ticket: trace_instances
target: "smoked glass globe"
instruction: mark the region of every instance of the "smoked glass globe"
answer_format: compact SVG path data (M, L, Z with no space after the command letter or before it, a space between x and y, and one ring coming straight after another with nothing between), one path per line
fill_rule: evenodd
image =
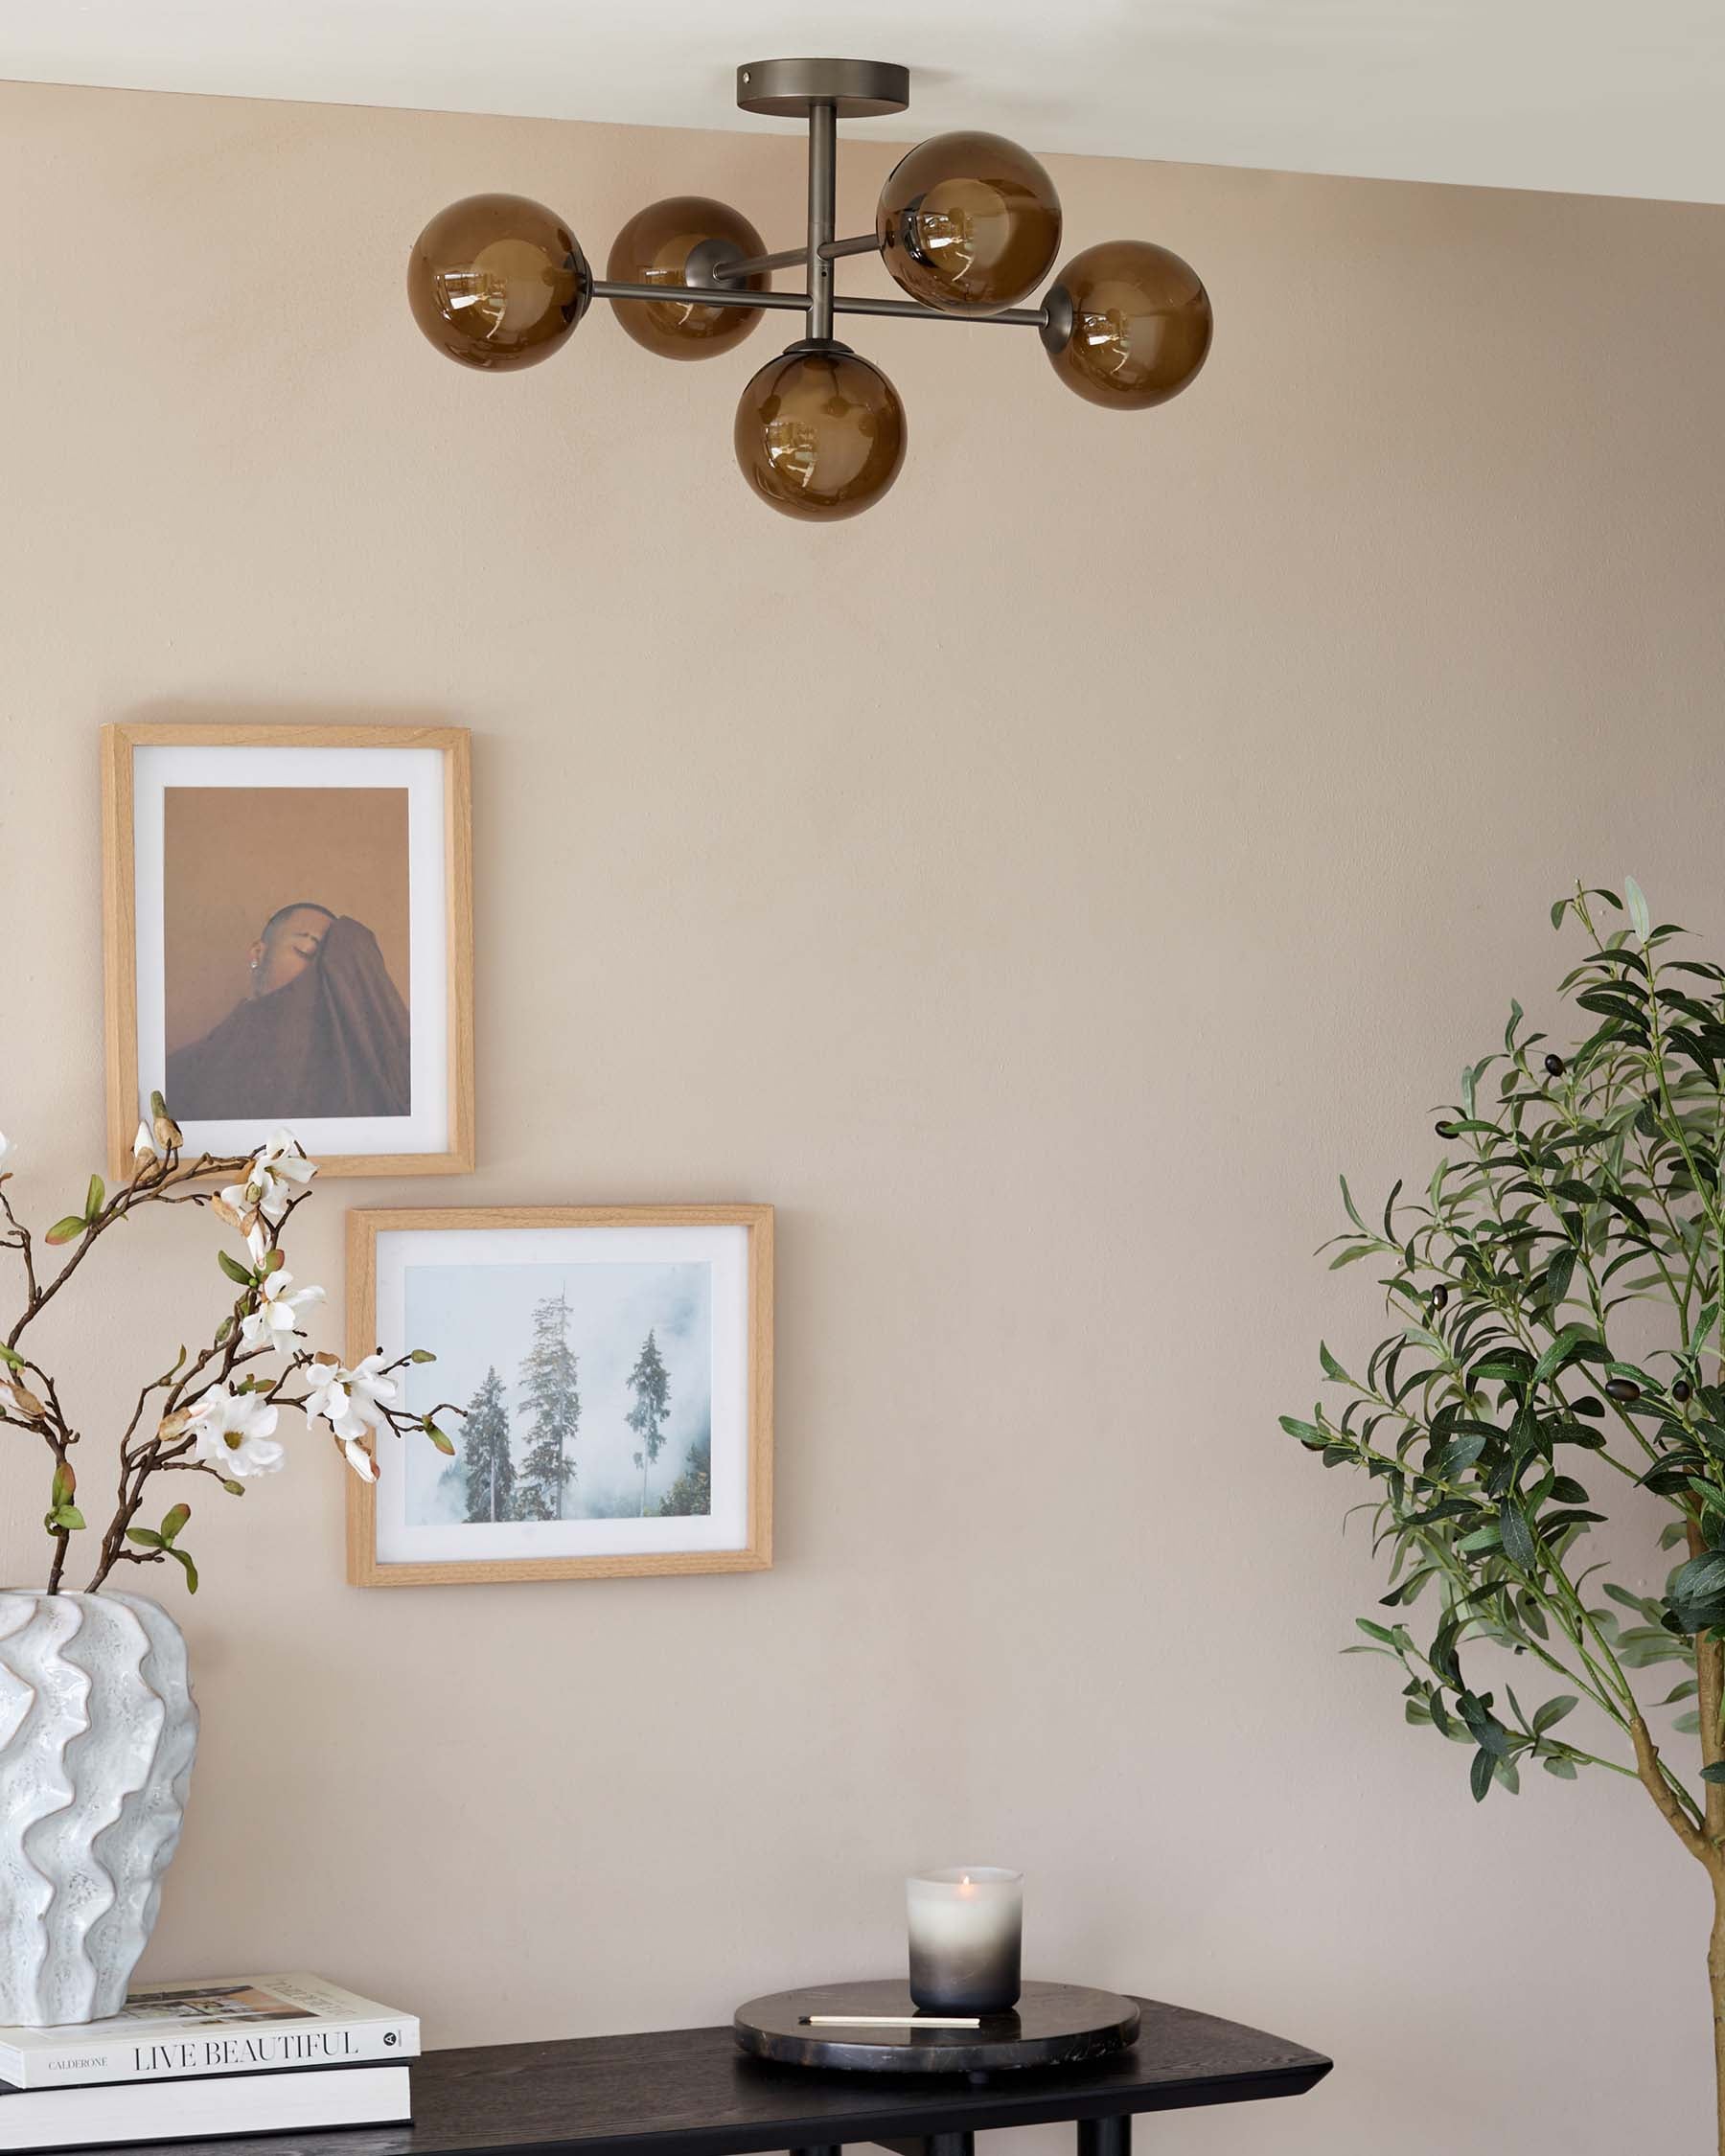
M857 515L880 498L894 482L905 457L906 428L903 405L886 376L840 343L793 347L762 368L745 388L737 411L733 440L740 468L758 495L781 514L808 520L835 520Z
M758 233L742 214L716 200L687 195L659 200L637 213L619 233L609 257L608 277L614 282L678 285L688 282L692 257L698 271L709 271L719 260L755 257L767 251ZM764 310L705 305L678 297L659 302L613 301L617 321L635 341L656 355L678 359L701 359L731 349L752 331ZM737 289L767 289L770 273L759 272L738 283Z
M998 135L961 130L934 137L908 152L890 172L878 202L877 232L885 263L895 281L910 297L948 314L988 314L1017 304L1036 288L1053 265L1063 227L1058 195L1046 171L1028 151Z
M440 212L422 232L410 255L407 278L409 304L419 328L435 347L465 365L494 372L535 365L558 349L579 323L592 297L589 268L571 231L555 213L534 200L511 195L492 194L468 197Z
M1202 368L1211 342L1212 317L1208 294L1196 273L1181 258L1152 243L1121 240L1092 246L1065 264L1047 296L1050 323L1043 337L1057 376L1075 393L1095 403L1117 409L1142 409L1164 402L1188 385Z

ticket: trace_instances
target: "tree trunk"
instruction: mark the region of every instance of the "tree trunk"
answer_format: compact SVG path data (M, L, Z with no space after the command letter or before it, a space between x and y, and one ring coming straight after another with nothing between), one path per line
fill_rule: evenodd
M1725 2156L1725 1869L1713 1870L1714 1912L1708 1955L1708 1965L1712 2012L1719 2156Z

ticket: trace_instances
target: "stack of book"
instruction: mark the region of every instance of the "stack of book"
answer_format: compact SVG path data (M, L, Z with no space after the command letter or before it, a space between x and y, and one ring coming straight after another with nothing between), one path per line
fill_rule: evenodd
M408 2060L419 2053L419 2021L308 1974L150 1986L131 1992L120 2015L93 2023L42 2029L0 2028L0 2151L37 2150L409 2122L411 2116Z

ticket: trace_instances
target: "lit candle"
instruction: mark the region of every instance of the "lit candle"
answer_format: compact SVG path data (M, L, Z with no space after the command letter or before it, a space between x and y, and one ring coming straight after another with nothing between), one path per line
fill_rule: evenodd
M938 1869L908 1880L909 1990L917 2007L973 2013L1002 2012L1014 2007L1021 1992L1023 1873L990 1866Z

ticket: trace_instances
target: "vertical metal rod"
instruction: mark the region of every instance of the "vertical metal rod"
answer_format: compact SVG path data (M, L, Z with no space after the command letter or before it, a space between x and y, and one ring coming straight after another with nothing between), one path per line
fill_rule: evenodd
M837 110L832 101L816 101L809 107L808 229L808 268L809 299L806 333L810 340L828 341L833 336L834 262L821 251L834 240L835 226Z

